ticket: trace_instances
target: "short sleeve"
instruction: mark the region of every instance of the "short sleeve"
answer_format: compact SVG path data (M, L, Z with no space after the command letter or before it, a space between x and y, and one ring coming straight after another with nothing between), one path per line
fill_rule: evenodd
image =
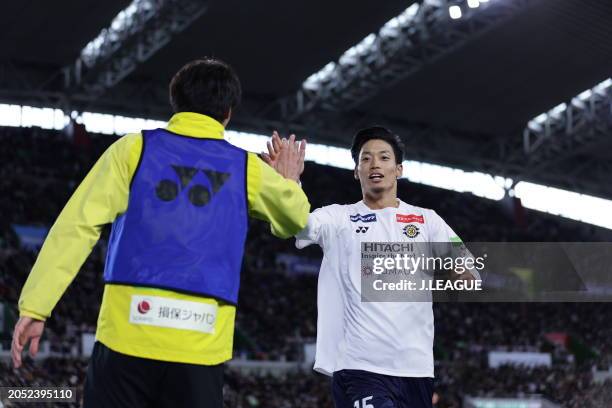
M315 243L325 249L325 248L333 229L335 228L340 217L340 210L341 206L337 205L323 207L318 209L309 214L306 227L296 234L296 247L300 249Z

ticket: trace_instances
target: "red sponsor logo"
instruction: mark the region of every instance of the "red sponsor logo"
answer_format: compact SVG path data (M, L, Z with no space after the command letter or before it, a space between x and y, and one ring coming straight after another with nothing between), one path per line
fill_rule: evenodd
M138 304L137 309L140 314L144 314L148 313L150 309L150 305L148 301L144 300Z
M407 214L396 214L396 221L400 223L419 223L423 224L424 223L424 219L423 215Z

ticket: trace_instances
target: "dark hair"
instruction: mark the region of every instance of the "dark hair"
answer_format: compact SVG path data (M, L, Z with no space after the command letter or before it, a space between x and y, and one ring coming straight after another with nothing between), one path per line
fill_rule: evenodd
M351 148L351 154L355 164L358 164L359 154L363 145L370 140L375 139L380 139L390 144L393 149L396 162L396 164L402 164L404 153L404 145L399 136L393 133L387 128L380 126L372 126L372 127L361 129L354 136Z
M174 112L194 112L207 115L220 122L227 118L230 109L234 109L239 104L241 97L241 84L235 72L231 66L220 60L212 58L204 58L190 62L184 66L174 75L169 85L170 103Z

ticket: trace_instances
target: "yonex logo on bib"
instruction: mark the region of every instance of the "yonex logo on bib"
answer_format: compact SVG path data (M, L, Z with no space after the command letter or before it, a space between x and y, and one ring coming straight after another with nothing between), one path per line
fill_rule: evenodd
M214 333L214 329L218 310L217 305L159 297L133 295L131 301L129 323L197 331L205 333Z
M197 207L201 207L209 203L212 198L221 188L230 177L230 174L211 170L174 165L171 165L180 181L180 185L175 181L168 179L164 179L159 181L156 187L156 195L161 201L168 202L175 200L178 196L181 189L186 189L195 177L200 171L205 174L212 186L212 191L207 187L201 184L196 184L189 188L187 195L190 202Z
M375 222L377 221L376 214L372 213L363 215L358 214L354 215L350 215L350 220L353 222Z

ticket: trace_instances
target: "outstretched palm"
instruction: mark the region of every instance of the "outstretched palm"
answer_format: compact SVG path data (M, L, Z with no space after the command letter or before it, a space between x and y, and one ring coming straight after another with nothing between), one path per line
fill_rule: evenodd
M295 140L295 135L292 134L288 140L279 136L278 132L273 132L272 140L267 143L268 153L262 153L262 158L280 174L286 178L298 181L304 170L304 163L306 144L306 140L298 141Z

